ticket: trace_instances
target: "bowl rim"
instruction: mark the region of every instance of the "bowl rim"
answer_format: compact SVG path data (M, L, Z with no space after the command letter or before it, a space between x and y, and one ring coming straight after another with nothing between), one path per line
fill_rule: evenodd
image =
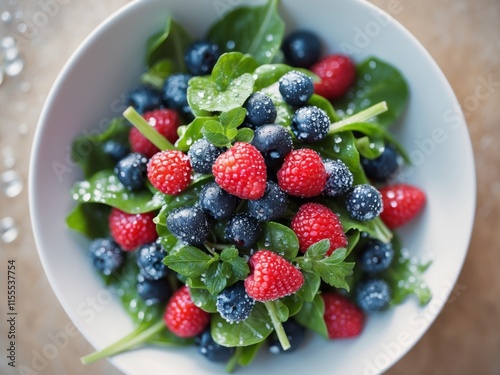
M95 343L89 333L80 323L76 315L67 304L61 303L62 292L53 274L48 271L50 261L41 244L43 235L40 228L36 223L39 216L37 200L37 191L35 182L37 178L37 156L41 153L43 145L40 141L44 132L53 101L61 85L70 73L74 65L91 45L94 39L108 30L126 14L133 12L145 3L156 0L132 0L109 15L96 27L84 39L73 52L60 71L52 85L45 101L38 121L33 139L29 163L28 192L31 225L36 247L46 276L58 300L66 313L88 342L96 347ZM469 250L474 224L477 196L477 177L471 138L462 109L460 107L460 115L466 135L466 152L471 159L471 174L475 177L470 183L472 213L471 211L466 237L468 242L464 245L465 249L461 254L460 265L450 283L454 286L462 272L463 266ZM414 47L418 48L419 52L435 69L440 78L440 85L445 89L452 100L459 104L457 97L442 70L432 56L417 38L402 24L388 12L365 0L353 0L374 11L379 12L389 19L406 37L412 40ZM387 366L380 371L383 372L387 370L398 362L420 341L422 337L430 328L440 314L453 289L451 287L442 300L436 313L432 317L424 330L414 336L412 344L403 349L399 355L395 356ZM127 374L127 369L123 367L121 363L113 357L108 359L115 367Z

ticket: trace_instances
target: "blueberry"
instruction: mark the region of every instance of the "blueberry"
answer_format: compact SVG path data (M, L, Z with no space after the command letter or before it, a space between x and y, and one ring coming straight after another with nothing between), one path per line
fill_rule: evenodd
M198 41L191 44L186 50L184 57L185 64L189 72L193 75L197 76L210 74L214 66L221 55L221 51L218 45L207 41Z
M366 221L371 220L378 216L382 211L383 206L382 203L382 197L379 191L374 187L368 184L362 184L360 185L356 185L348 194L345 201L347 210L352 218L362 221Z
M349 169L341 160L336 160L326 159L323 161L327 174L327 181L323 193L328 196L332 197L341 195L345 193L351 189L353 184L353 175Z
M381 155L374 159L361 158L361 162L364 170L367 176L373 180L379 182L385 182L390 179L399 168L399 155L395 149L392 145L386 145Z
M267 167L272 169L280 167L286 156L293 150L293 141L292 136L286 128L280 125L274 124L267 124L257 128L254 133L254 137L251 144L256 147L263 156L265 160Z
M279 81L279 90L285 102L292 106L298 107L303 105L307 102L314 92L314 85L312 79L303 73L296 71L290 71L281 77Z
M247 111L245 122L255 129L257 127L265 124L269 124L274 122L276 118L277 114L277 110L271 98L268 96L259 92L255 92L247 99L243 106Z
M282 324L287 336L291 346L288 350L284 351L282 347L276 334L274 332L270 337L268 342L270 353L275 354L287 353L292 352L298 348L302 343L306 336L306 331L305 327L296 322L294 319L289 319Z
M199 204L202 209L212 217L216 219L228 219L233 213L239 201L237 197L230 194L225 191L215 182L212 182L205 185L200 192Z
M103 146L103 151L110 156L117 162L123 158L128 154L130 153L130 148L129 146L116 141L117 140L110 140L106 142L105 142Z
M367 242L359 252L359 264L361 269L366 272L373 273L377 273L386 270L390 265L394 257L394 250L391 243L384 243L378 240L373 239Z
M317 35L309 31L302 30L298 30L288 35L283 42L282 50L289 65L306 68L310 68L320 58L321 52L321 42Z
M143 187L147 177L147 167L148 159L143 155L139 153L130 153L125 157L120 160L116 165L114 171L117 176L119 181L130 190L138 190Z
M99 238L92 241L89 246L89 250L91 261L95 269L105 275L109 275L118 270L123 266L125 259L125 255L124 253L117 243L110 239L106 238Z
M370 279L359 284L356 290L356 302L361 309L367 312L376 312L382 310L388 306L391 300L391 291L389 286L383 279Z
M190 148L188 152L188 156L192 167L195 172L205 174L212 174L212 167L217 157L221 155L224 151L224 149L215 146L204 138L200 138L193 143Z
M170 287L168 280L166 277L161 278L157 280L151 280L146 278L140 272L137 277L137 290L139 295L145 302L148 306L152 305L166 302L170 298L172 293Z
M153 242L142 246L137 250L137 264L142 275L146 278L152 280L157 280L166 276L168 272L168 268L162 263L163 258L167 255L165 251L161 245L157 242Z
M261 222L266 221L272 221L278 219L286 213L288 206L288 201L287 194L283 191L280 188L276 183L272 181L267 182L266 190L263 197L257 200L248 200L248 206L249 214Z
M291 125L292 132L294 133L298 140L311 143L320 141L325 139L328 134L330 123L329 118L325 111L315 106L307 106L298 109L294 114Z
M195 343L198 348L198 352L207 358L210 362L227 362L233 355L235 351L235 347L226 347L219 344L215 342L211 334L210 328L208 328L199 335L195 337Z
M198 207L182 207L172 210L168 215L167 220L167 226L170 232L178 239L190 245L199 245L206 241L210 232L210 228L207 217L203 210Z
M246 213L238 213L229 219L225 231L225 236L227 240L243 248L249 248L256 243L262 234L262 229L258 220Z
M160 91L153 87L149 85L141 84L129 92L126 98L126 105L134 107L135 110L141 114L159 108L162 104L162 95Z
M217 310L224 319L229 322L239 322L246 319L250 316L256 301L248 295L245 290L244 283L240 281L224 289L216 298L216 306Z
M180 112L185 115L191 113L191 109L189 105L187 100L187 96L188 82L193 77L189 74L183 73L177 73L169 76L165 81L163 89L163 98L165 101L167 106Z

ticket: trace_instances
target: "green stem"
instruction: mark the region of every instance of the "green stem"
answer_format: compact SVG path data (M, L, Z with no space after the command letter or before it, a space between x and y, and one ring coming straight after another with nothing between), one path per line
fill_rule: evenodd
M342 130L343 127L350 124L362 122L367 122L368 120L385 112L388 110L387 103L384 101L381 102L363 110L351 116L337 122L331 124L330 127L329 133L332 134Z
M84 364L89 364L108 357L118 354L143 343L158 333L165 329L165 323L161 320L148 327L141 326L137 327L133 332L107 347L81 358L81 362Z
M278 318L275 305L273 301L264 302L267 309L268 313L271 318L274 328L281 345L284 351L288 350L291 346L289 340L285 331L281 323L281 320Z
M381 241L385 243L389 243L392 239L393 238L393 234L391 230L386 226L380 218L381 217L378 217L373 220L373 223L377 234L377 238L381 240Z
M234 372L235 369L238 364L238 362L243 350L242 347L236 347L235 352L228 362L225 368L225 369L227 373L231 373Z
M176 150L176 147L150 125L134 108L130 106L123 112L123 116L137 128L140 132L143 135L157 147L161 150Z

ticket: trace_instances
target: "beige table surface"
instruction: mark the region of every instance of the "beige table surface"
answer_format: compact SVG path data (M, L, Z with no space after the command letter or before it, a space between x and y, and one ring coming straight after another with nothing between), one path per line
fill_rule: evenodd
M375 4L389 11L416 36L430 52L445 73L466 113L476 158L478 185L476 223L468 257L456 288L456 295L416 347L387 373L395 374L500 374L500 150L496 142L500 142L500 93L497 84L490 87L491 95L486 95L481 80L500 82L500 0L371 0ZM65 4L51 9L46 24L38 29L30 41L20 46L27 65L19 77L6 79L0 87L0 173L11 167L21 175L25 190L11 199L0 191L0 220L8 215L16 221L19 231L17 239L10 243L0 243L0 301L6 301L5 263L8 257L16 257L18 267L18 324L19 336L17 364L31 368L31 360L50 342L49 335L59 333L69 321L54 295L42 270L32 236L28 214L27 189L28 162L31 143L39 113L50 87L63 64L88 33L113 11L128 1L124 0L57 1ZM8 368L5 357L6 325L2 318L0 336L0 374L101 374L112 375L120 373L105 361L86 367L81 366L79 358L93 349L80 334L73 338L54 358L47 361L42 372L24 372ZM40 12L43 1L15 0L0 0L0 11L20 6L29 21Z

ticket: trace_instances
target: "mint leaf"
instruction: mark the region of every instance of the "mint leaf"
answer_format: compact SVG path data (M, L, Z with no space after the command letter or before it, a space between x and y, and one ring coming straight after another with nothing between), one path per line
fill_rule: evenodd
M213 263L216 260L198 248L190 246L185 246L168 255L163 259L163 263L176 272L187 277L196 277L202 275Z
M246 108L238 107L226 112L221 113L219 117L220 123L227 129L235 129L242 124L246 116Z
M204 282L210 294L214 295L218 294L226 287L227 283L227 279L231 274L230 268L227 263L221 262L217 262L210 265L205 274Z
M230 247L228 247L223 250L220 255L220 259L225 262L230 262L239 256L239 252L236 247L232 246Z
M254 86L254 79L250 71L256 67L251 57L238 53L234 52L223 54L219 59L215 65L210 76L194 77L190 80L187 95L189 104L195 111L226 112L242 106L248 97L252 94Z
M246 7L238 7L227 13L216 23L211 27L208 33L208 39L217 44L227 51L239 51L252 55L260 65L272 62L275 55L279 52L285 30L285 26L284 22L279 15L277 10L278 0L270 0L265 4L260 6Z
M71 189L70 193L74 200L83 203L99 203L120 209L125 212L134 214L154 211L160 208L163 204L163 194L159 193L153 194L145 188L138 191L129 191L119 180L115 173L111 170L103 170L93 175L89 180L85 181L76 182Z
M252 56L237 52L230 52L223 54L213 68L211 76L214 80L219 90L223 91L227 90L233 80L246 74L253 73L258 65Z
M214 146L219 147L226 147L230 145L230 139L226 136L222 134L218 133L204 132L204 136L207 140L209 142L213 144Z
M162 60L169 59L176 71L185 71L184 57L184 53L187 47L193 42L192 38L182 26L169 17L167 20L164 31L161 32L153 36L148 40L147 45L146 61L149 67L153 67L157 63Z
M254 131L252 129L248 128L243 128L238 130L234 140L236 141L234 142L243 142L250 143L253 139L254 135Z
M203 131L204 135L207 132L225 135L225 131L224 127L221 123L221 122L213 120L206 121L203 127Z
M349 290L349 285L345 278L353 274L354 263L345 262L347 255L347 250L343 248L336 249L330 256L325 257L330 245L330 240L322 240L308 248L304 256L305 257L295 259L305 271L312 271L319 275L323 281L334 287Z

